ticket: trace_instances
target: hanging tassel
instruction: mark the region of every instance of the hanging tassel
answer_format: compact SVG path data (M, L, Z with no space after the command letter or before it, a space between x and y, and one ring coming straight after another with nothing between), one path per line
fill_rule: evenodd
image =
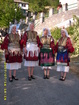
M42 51L43 57L42 59L44 59L44 53Z
M30 56L30 50L29 52L29 58Z
M48 53L48 60L49 58L49 51Z

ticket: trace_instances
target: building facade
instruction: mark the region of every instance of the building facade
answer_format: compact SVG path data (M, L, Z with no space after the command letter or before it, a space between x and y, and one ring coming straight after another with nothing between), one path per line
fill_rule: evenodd
M59 1L62 5L62 7L63 11L76 9L78 8L78 0L59 0Z
M26 2L19 0L14 0L14 3L17 4L18 4L18 5L22 10L24 16L26 16L28 11L28 6L29 6L28 2Z

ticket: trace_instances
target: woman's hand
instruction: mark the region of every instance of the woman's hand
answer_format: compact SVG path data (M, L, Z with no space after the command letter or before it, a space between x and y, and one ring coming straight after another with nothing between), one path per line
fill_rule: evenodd
M5 50L5 54L7 55L8 54L8 50Z
M38 48L38 52L40 53L40 48Z
M27 53L26 46L24 49L24 53Z
M27 51L25 46L24 49L24 55L27 56Z

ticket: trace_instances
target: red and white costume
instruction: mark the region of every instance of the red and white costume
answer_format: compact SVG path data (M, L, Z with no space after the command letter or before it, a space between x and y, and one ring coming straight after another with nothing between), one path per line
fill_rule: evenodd
M29 31L31 30L25 32L21 41L21 46L22 44L24 48L25 46L27 51L28 52L24 53L24 60L25 58L24 66L30 66L31 67L38 66L39 62L39 58L38 60L39 55L39 51L40 41L39 36L38 36L36 31Z
M9 31L10 34L7 34L1 46L1 49L4 50L5 48L5 58L7 65L7 69L12 70L16 70L20 68L21 68L22 57L20 43L21 40L19 35L17 34L15 34L15 35L11 33L12 27L15 25L12 25L10 29L10 33Z

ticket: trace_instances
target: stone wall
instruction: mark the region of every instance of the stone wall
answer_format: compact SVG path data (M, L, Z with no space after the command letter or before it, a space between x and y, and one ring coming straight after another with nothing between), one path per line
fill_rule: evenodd
M35 29L38 33L39 35L41 33L43 28L46 27L48 27L50 29L54 28L57 24L60 24L74 17L72 16L75 15L79 16L79 8L77 9L76 9L68 11L64 11L64 12L52 15L52 16L44 19L46 20L42 23L39 22L37 26L36 25ZM65 24L64 25L65 27ZM63 27L63 26L62 25L62 27Z

